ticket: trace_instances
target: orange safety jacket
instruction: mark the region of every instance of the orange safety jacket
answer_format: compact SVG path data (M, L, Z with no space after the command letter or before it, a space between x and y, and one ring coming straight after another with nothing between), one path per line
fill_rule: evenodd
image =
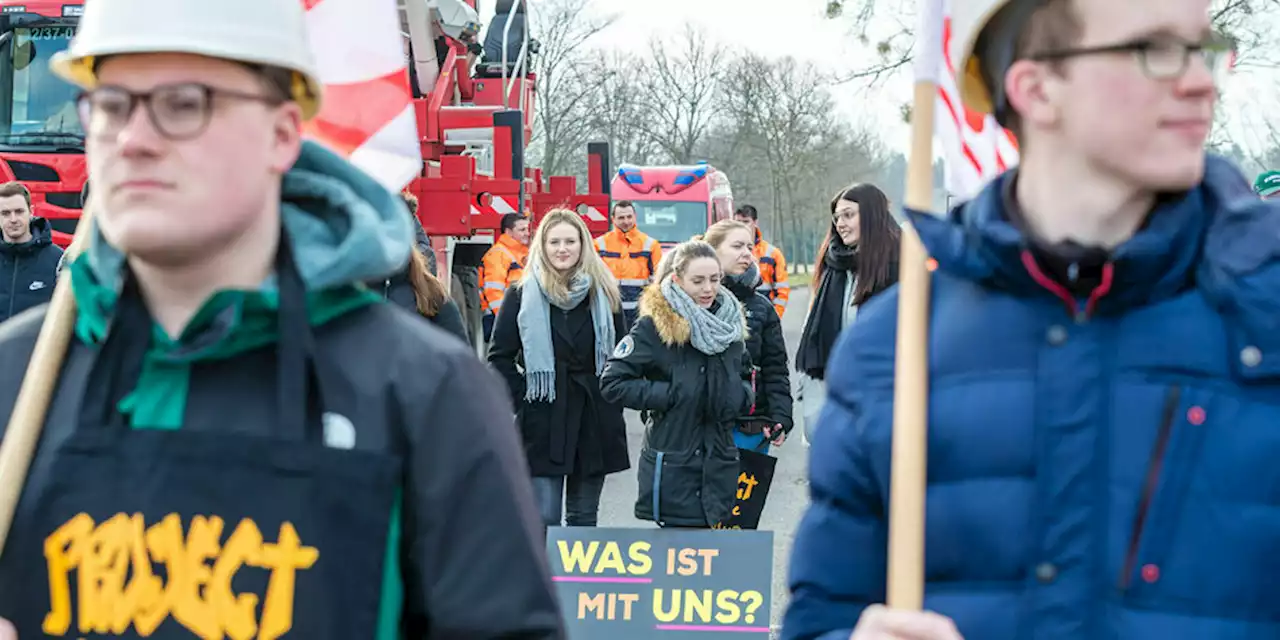
M614 229L598 237L595 242L596 250L612 273L618 279L623 311L630 316L636 313L641 292L654 276L662 255L660 244L637 229L633 228L627 233Z
M760 231L756 229L756 242L753 248L753 254L758 261L761 278L761 283L756 290L769 298L774 305L776 311L780 317L784 314L789 300L790 290L786 262L783 254L780 249L764 241Z
M482 284L481 305L484 314L496 315L501 306L507 290L521 278L529 250L527 246L520 243L509 235L503 233L483 257L480 272L480 279Z

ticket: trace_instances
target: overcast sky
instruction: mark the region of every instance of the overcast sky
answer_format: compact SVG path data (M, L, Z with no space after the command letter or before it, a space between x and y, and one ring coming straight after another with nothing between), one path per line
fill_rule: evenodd
M617 21L593 40L592 46L643 52L650 37L674 37L680 34L686 21L704 27L710 35L727 45L746 48L767 56L790 56L812 62L833 73L863 66L875 59L853 36L850 18L831 20L824 16L825 0L589 0L589 10L598 15L617 15ZM905 153L909 146L909 128L900 121L899 106L910 100L912 79L908 65L895 77L872 89L852 83L831 88L844 117L873 123L887 145ZM1226 112L1233 137L1249 148L1263 145L1263 118L1280 122L1280 77L1273 71L1236 74L1224 89L1222 108ZM488 23L493 11L493 1L482 0L482 22ZM541 0L530 0L534 12Z

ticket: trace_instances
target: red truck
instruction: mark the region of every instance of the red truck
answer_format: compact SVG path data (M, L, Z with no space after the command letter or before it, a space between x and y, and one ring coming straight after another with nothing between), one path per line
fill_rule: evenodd
M709 225L732 216L734 211L732 193L727 175L705 162L692 165L644 166L622 164L612 182L611 191L613 200L631 200L635 206L638 228L667 248L706 231Z
M68 46L83 8L81 2L70 3L57 0L0 0L0 182L18 180L32 192L33 214L48 219L53 227L54 242L65 248L69 243L82 207L81 196L87 177L84 156L84 133L74 105L77 89L54 75L48 68L49 57Z
M531 141L536 103L537 74L526 72L537 47L525 29L517 40L509 28L500 32L511 60L472 65L479 28L476 0L420 0L399 3L402 32L410 36L404 41L423 163L421 173L404 189L420 198L419 219L434 241L440 277L447 283L455 270L474 270L498 233L502 214L513 212L531 213L535 224L550 208L565 207L578 211L594 235L608 231L610 153L607 143L588 144L589 173L587 193L581 193L573 176L546 177L525 163L525 150ZM68 246L83 205L81 198L87 178L84 156L84 133L75 109L76 88L53 75L48 68L49 57L68 46L77 26L83 3L54 0L0 0L0 182L19 180L32 191L34 214L51 220L57 244ZM469 282L461 285L466 295L478 297L480 292Z

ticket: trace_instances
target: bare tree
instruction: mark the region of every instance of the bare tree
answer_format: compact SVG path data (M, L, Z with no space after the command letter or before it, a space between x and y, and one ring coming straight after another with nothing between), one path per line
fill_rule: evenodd
M589 72L588 63L595 54L588 48L589 41L616 20L616 16L596 16L587 9L588 0L548 0L538 3L538 10L531 13L532 37L539 41L540 51L534 62L538 85L533 147L530 154L548 175L577 175L585 169L585 146L591 135L588 102L600 89L601 79Z
M869 180L879 166L879 147L872 133L840 123L829 90L830 76L792 58L773 60L746 53L729 64L724 83L725 121L733 124L725 129L721 152L733 154L727 165L732 167L735 184L743 184L736 176L751 176L751 183L740 189L735 186L735 198L744 201L749 197L760 210L762 227L771 234L771 240L790 256L809 258L828 222L823 206L834 190L854 180Z
M598 79L594 93L586 99L589 113L586 122L590 125L592 138L610 142L612 157L615 163L647 164L662 155L657 143L648 132L652 130L651 116L642 99L643 88L640 76L634 71L643 65L638 57L626 53L612 52L593 55L590 67L591 76Z
M907 66L913 59L918 4L916 0L827 0L827 18L849 20L855 38L874 49L876 58L874 62L851 69L842 76L841 81L876 82ZM1239 47L1237 64L1243 66L1276 66L1280 54L1277 50L1280 38L1275 21L1280 14L1280 0L1214 0L1211 19L1215 29L1235 39Z
M727 54L723 47L712 40L702 31L687 24L683 36L669 43L656 39L650 42L650 58L637 73L642 79L639 95L640 101L650 116L645 123L646 131L672 163L685 164L695 161L695 155L711 129L720 111L720 81L726 67Z

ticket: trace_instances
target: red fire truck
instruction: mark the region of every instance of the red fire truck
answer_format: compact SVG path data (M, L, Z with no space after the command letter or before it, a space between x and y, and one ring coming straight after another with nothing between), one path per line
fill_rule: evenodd
M419 198L419 217L435 246L440 277L448 283L454 270L475 270L499 231L501 216L513 212L531 213L535 224L551 208L568 206L581 214L594 236L607 231L609 152L607 143L588 144L589 182L587 193L579 194L575 177L543 177L541 170L526 167L525 151L531 140L536 102L537 75L528 71L537 48L527 29L501 31L505 59L475 64L479 26L476 0L398 0L402 32L407 34L408 82L412 89L423 168L405 189ZM67 246L82 208L81 196L87 177L84 160L84 133L75 110L76 89L48 71L49 57L68 46L82 11L82 3L47 0L0 0L0 181L21 180L33 193L34 214L51 220L57 243ZM505 21L525 20L526 2L513 2ZM479 297L479 290L464 279L465 295Z
M704 162L694 165L678 166L639 166L624 164L620 166L611 186L611 192L614 200L631 200L634 204L639 229L666 247L688 240L693 235L703 233L711 223L732 217L733 211L732 193L727 175Z
M33 214L48 219L53 227L55 242L64 247L68 245L82 206L81 195L87 175L84 160L84 133L74 105L76 89L55 76L48 68L49 57L69 44L82 9L82 3L56 0L0 0L0 182L18 180L32 192Z

